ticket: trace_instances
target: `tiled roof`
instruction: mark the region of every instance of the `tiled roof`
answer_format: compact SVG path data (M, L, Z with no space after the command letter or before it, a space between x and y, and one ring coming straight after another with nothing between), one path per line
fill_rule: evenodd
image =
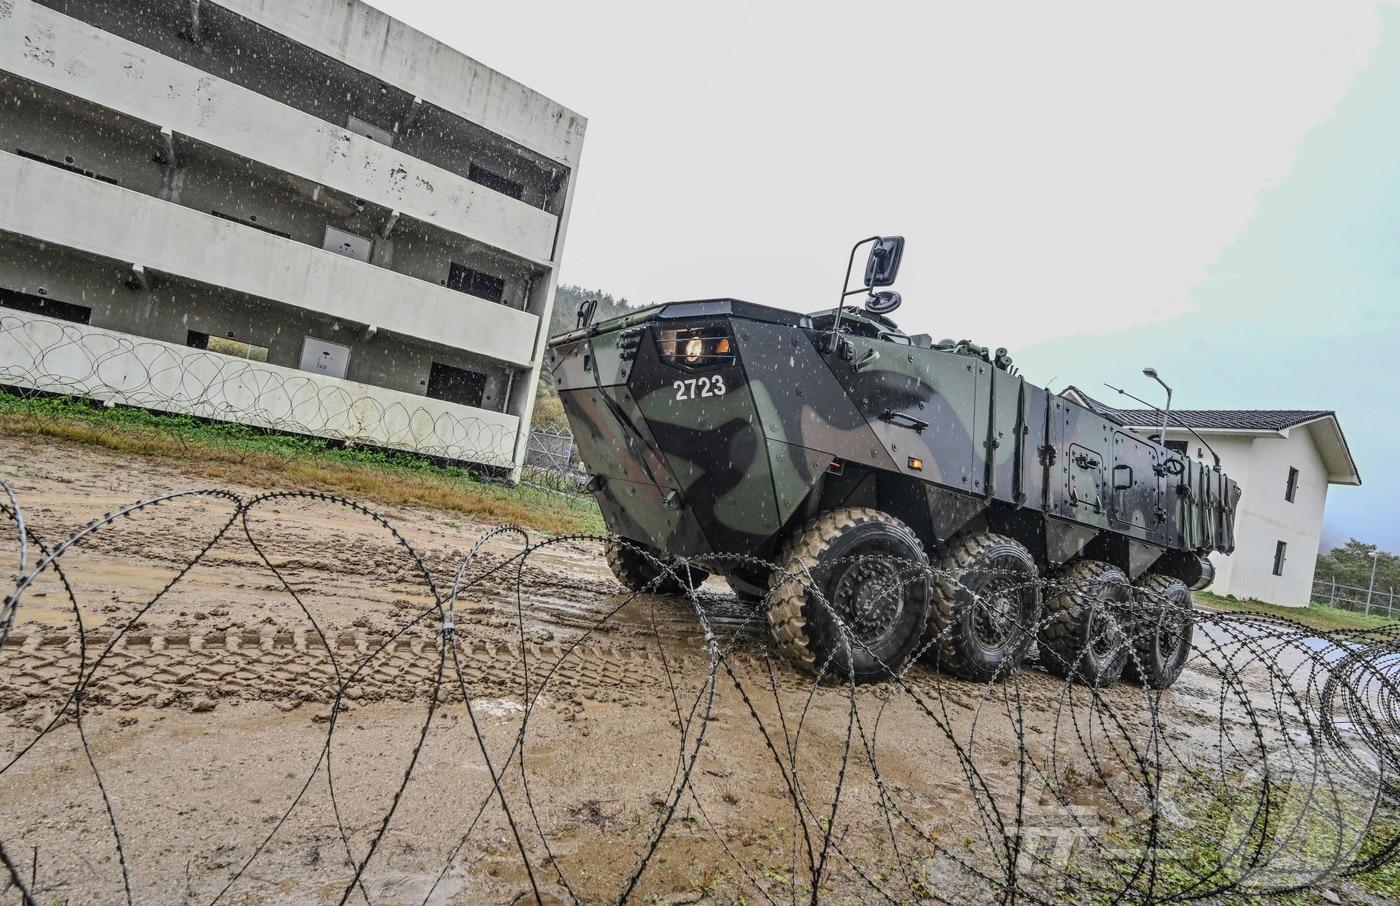
M1173 409L1170 414L1170 427L1188 427L1198 429L1253 430L1280 431L1335 414L1329 410L1185 410ZM1162 416L1159 411L1144 409L1120 409L1112 407L1090 397L1082 391L1072 387L1065 392L1073 391L1080 400L1095 413L1125 426L1151 426L1160 424Z

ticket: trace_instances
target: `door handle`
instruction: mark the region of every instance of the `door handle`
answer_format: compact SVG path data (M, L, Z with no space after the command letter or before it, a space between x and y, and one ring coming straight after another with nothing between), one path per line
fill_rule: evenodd
M919 434L929 427L929 422L923 420L904 413L895 412L889 409L885 409L878 418L895 426L907 428Z
M1114 481L1114 490L1127 490L1132 488L1134 481L1134 472L1132 466L1127 464L1118 464L1113 467ZM1125 469L1128 473L1126 483L1119 483L1117 476L1119 471Z

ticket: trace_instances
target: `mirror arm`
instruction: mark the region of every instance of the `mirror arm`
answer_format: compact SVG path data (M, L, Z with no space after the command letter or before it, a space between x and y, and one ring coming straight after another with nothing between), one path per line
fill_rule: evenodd
M835 352L838 345L839 330L843 313L845 299L852 295L867 291L871 288L867 286L853 291L849 289L849 281L856 254L860 247L868 243L880 241L881 237L877 235L863 239L853 245L848 262L848 266L843 284L843 291L838 302L838 306L831 330L831 338L828 352Z

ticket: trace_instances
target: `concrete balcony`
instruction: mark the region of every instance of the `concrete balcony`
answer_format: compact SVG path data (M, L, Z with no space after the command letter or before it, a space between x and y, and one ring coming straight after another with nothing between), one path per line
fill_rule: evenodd
M553 261L558 217L379 143L93 27L28 0L0 4L0 69L66 94L76 96L152 125L152 148L157 148L160 129L187 136L259 163L382 206L406 216L502 250L532 263L547 265Z
M294 369L227 356L32 314L15 313L0 309L0 384L112 402L156 410L383 447L507 468L513 467L518 417Z
M0 152L0 229L44 242L309 310L334 318L377 327L410 338L452 347L524 368L531 367L540 322L536 316L234 223L194 210L10 154Z
M540 94L358 0L216 0L218 5L379 79L569 167L577 168L587 123L585 118Z

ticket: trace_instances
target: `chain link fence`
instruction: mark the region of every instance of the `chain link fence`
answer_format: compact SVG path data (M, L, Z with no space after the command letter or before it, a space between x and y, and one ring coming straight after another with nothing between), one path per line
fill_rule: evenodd
M565 427L533 426L529 434L522 481L530 485L569 495L583 495L589 478L579 457L572 433Z
M1400 619L1400 605L1395 588L1378 586L1358 587L1339 584L1333 579L1318 577L1313 580L1312 601L1336 608L1394 619Z

